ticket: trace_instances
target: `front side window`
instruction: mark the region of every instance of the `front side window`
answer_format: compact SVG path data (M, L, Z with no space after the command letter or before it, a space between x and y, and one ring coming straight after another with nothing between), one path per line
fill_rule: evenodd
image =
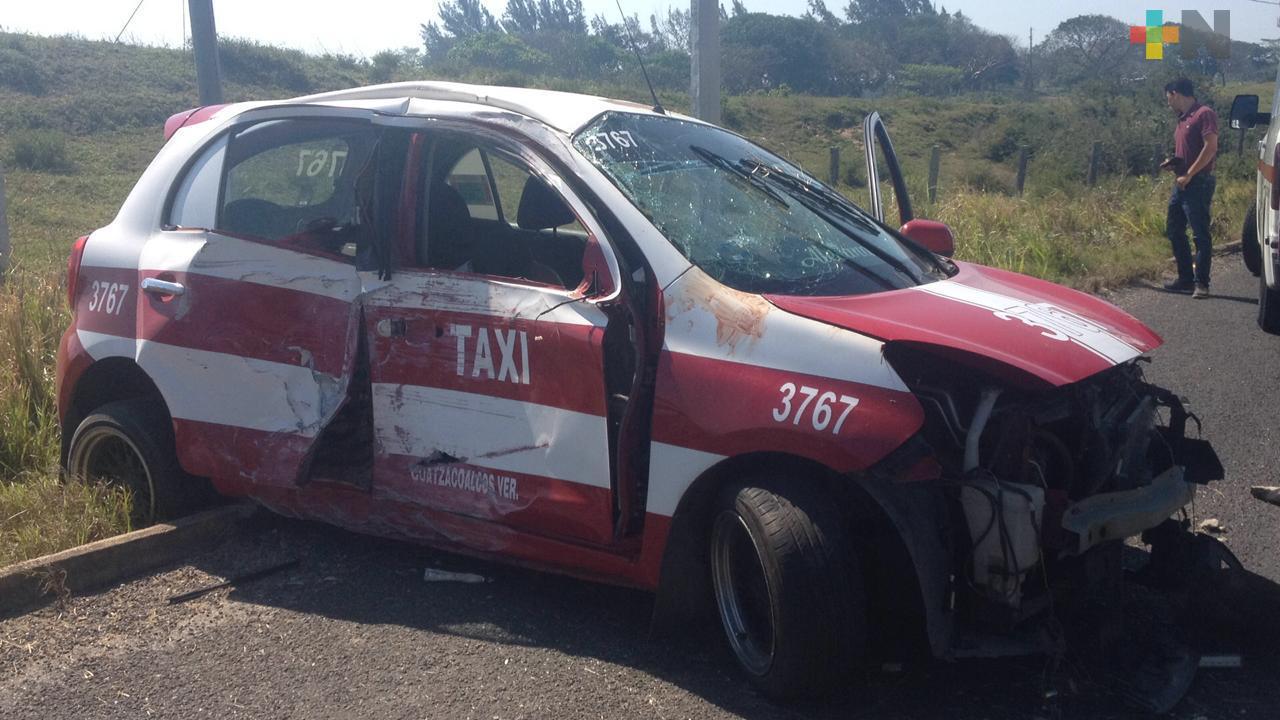
M226 151L225 170L215 229L234 234L286 245L335 253L348 252L362 230L370 226L376 168L373 161L379 133L365 122L306 119L262 122L232 134Z
M562 289L578 287L584 275L582 264L588 236L567 202L515 154L462 133L442 133L432 136L432 148L419 171L424 176L422 184L424 199L413 262L422 267L515 279Z
M746 292L798 295L852 295L911 287L945 277L945 272L933 255L907 244L848 201L781 158L734 134L706 125L667 117L608 112L574 136L574 146L602 170L686 258L720 282Z

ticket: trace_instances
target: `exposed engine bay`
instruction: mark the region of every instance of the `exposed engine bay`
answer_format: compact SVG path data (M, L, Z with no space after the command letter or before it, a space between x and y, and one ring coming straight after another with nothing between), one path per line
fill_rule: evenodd
M1144 381L1140 360L1126 363L1077 383L1059 388L1020 387L988 380L985 374L946 365L901 347L890 358L923 406L927 417L921 434L939 465L950 526L951 575L948 608L956 623L955 654L989 655L1017 652L1017 642L995 651L974 638L1036 638L1045 650L1043 628L1088 607L1118 599L1125 578L1120 559L1125 540L1161 525L1194 501L1195 485L1222 478L1222 468L1207 441L1186 437L1188 423L1200 424L1173 393ZM1104 619L1095 613L1090 622L1101 636L1107 634Z

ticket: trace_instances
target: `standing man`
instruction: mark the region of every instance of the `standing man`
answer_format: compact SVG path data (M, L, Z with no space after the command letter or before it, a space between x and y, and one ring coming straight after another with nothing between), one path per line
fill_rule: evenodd
M1163 287L1169 292L1190 293L1197 299L1208 297L1212 256L1211 223L1211 205L1216 183L1213 172L1218 146L1218 120L1215 112L1197 101L1191 81L1184 76L1165 85L1167 103L1177 116L1174 156L1162 163L1162 167L1173 171L1176 177L1167 212L1167 235L1171 243L1178 271L1178 278ZM1196 248L1194 267L1187 236L1187 223L1191 226Z

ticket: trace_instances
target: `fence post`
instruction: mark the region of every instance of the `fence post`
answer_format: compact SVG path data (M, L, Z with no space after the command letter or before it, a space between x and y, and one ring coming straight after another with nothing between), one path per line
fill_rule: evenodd
M1023 196L1029 158L1029 148L1026 146L1021 146L1019 153L1017 172L1015 184L1016 188L1016 192L1018 196Z
M9 263L10 249L10 240L9 229L7 219L7 210L4 175L4 170L2 165L0 165L0 274L6 269ZM4 277L0 275L0 281Z
M1101 152L1101 142L1094 141L1089 164L1087 179L1088 186L1095 186L1096 184Z
M840 176L840 149L837 145L829 148L829 183L833 188L838 187Z
M931 149L929 164L928 181L927 189L930 204L935 203L937 198L938 179L940 166L940 146L935 144Z

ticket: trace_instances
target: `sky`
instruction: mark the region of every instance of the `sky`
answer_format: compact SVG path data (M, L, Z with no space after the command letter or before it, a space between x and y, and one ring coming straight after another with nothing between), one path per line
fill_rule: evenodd
M419 25L435 17L439 0L213 0L219 34L295 48L314 53L341 53L367 57L383 50L420 45ZM1020 46L1025 46L1029 29L1034 29L1036 43L1062 20L1082 14L1107 14L1129 23L1143 24L1147 9L1162 9L1167 20L1178 21L1183 10L1198 10L1209 24L1215 9L1231 10L1232 38L1249 41L1279 37L1280 0L934 0L950 11L960 10L985 29L1014 37ZM74 34L91 39L115 39L136 7L138 12L124 31L123 40L143 44L181 46L186 35L185 0L140 0L97 0L0 0L0 29L46 35ZM743 0L748 10L800 16L807 9L806 0ZM668 0L621 0L624 11L646 19L650 14L688 3ZM588 18L600 13L615 22L619 14L614 0L582 0ZM482 0L499 17L506 0ZM840 14L847 0L827 0L829 9Z

